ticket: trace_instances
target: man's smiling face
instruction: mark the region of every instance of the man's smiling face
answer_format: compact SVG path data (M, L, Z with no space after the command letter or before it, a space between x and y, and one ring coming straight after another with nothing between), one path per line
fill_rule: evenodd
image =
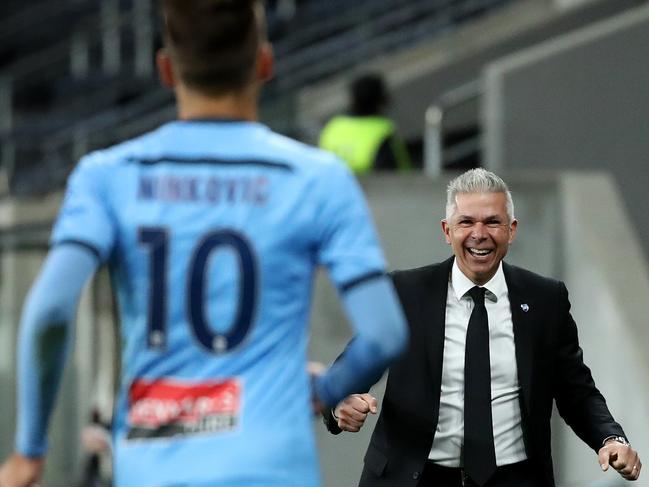
M447 242L451 245L460 270L473 282L478 285L483 285L491 279L497 270L500 263L507 253L509 246L515 238L517 223L516 219L510 222L506 207L506 195L502 193L459 193L456 197L455 211L449 220L442 220L442 227Z

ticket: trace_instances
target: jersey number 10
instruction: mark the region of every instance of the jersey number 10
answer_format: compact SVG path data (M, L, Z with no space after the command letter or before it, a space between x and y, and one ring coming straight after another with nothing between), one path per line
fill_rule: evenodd
M242 342L251 328L256 301L257 267L254 253L247 239L238 232L230 230L219 230L207 234L198 243L193 251L189 269L186 292L186 306L187 320L196 339L205 349L218 354L224 353L234 348ZM148 247L150 283L148 305L147 328L148 332L147 339L149 348L165 349L167 331L168 267L170 239L167 229L159 227L144 227L139 229L138 236L140 244ZM227 333L219 333L209 326L205 311L205 292L208 263L213 252L224 247L232 248L237 256L240 264L239 296L234 322Z

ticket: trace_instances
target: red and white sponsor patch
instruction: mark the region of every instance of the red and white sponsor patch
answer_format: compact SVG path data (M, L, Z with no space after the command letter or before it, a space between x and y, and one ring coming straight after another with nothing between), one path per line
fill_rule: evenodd
M238 425L241 406L241 383L235 379L220 381L190 382L175 381L161 379L152 381L139 379L132 383L129 393L129 412L128 416L130 425L129 438L141 438L164 437L231 430Z

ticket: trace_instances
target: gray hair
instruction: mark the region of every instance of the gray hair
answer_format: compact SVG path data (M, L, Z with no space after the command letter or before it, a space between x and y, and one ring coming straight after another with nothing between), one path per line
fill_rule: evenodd
M466 193L503 193L506 197L506 209L510 224L514 219L514 206L512 197L507 185L501 178L492 172L481 168L476 168L467 171L455 178L447 185L446 219L450 220L457 208L456 195Z

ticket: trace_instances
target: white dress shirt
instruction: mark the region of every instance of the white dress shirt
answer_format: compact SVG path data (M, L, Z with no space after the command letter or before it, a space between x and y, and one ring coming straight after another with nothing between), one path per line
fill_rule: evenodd
M485 306L487 310L489 325L492 413L496 460L498 466L519 462L526 459L521 422L521 413L519 400L520 390L518 379L512 319L507 287L501 263L496 273L485 285ZM476 285L466 277L459 268L456 261L453 266L448 287L439 418L429 459L440 465L448 467L459 467L463 465L462 452L464 432L464 379L465 345L468 323L473 307L473 300L466 293Z

